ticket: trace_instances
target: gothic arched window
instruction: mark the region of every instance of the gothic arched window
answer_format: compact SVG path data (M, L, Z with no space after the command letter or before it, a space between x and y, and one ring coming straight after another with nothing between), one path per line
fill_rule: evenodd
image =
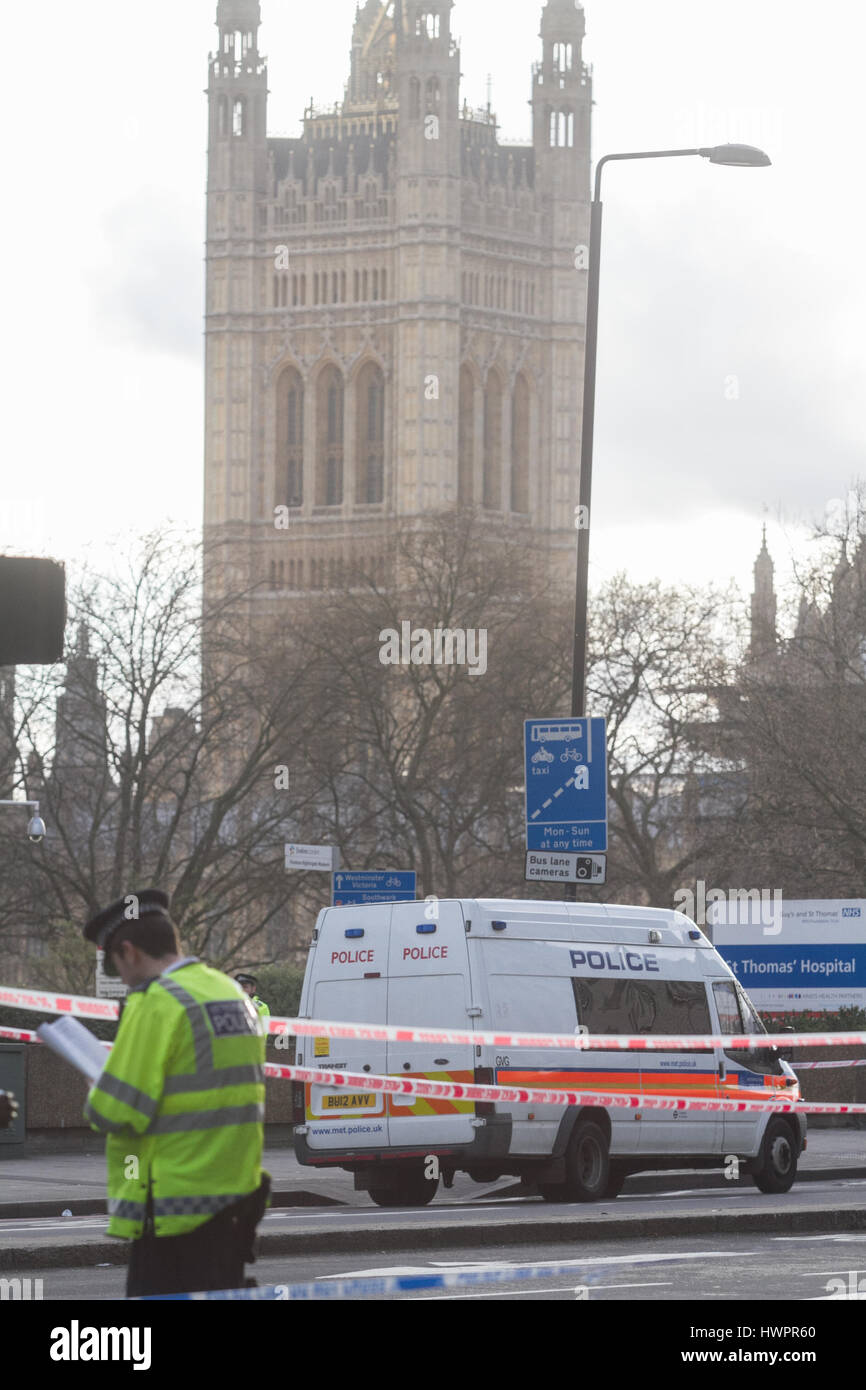
M425 36L429 39L436 39L440 37L440 15L429 12L422 12L416 23L416 36L421 37Z
M436 77L431 77L427 80L426 89L426 108L427 114L438 114L441 100L441 91L439 79Z
M229 104L227 96L221 96L219 100L218 109L218 132L220 137L226 137L229 133Z
M458 504L468 506L474 503L475 425L475 378L470 368L465 365L460 370L459 393L458 475Z
M293 368L287 368L280 376L278 384L277 431L277 505L302 506L303 496L304 387L299 373Z
M483 479L483 507L492 510L501 510L501 494L502 410L502 386L496 371L490 371L484 398L484 456Z
M237 137L242 137L245 132L245 105L243 99L239 98L233 102L233 134Z
M529 513L529 438L530 396L528 384L523 374L519 374L515 381L512 400L511 461L511 511L523 514Z
M410 81L409 94L409 113L410 119L416 119L420 118L421 112L421 85L418 77L412 77Z
M385 382L381 368L376 363L367 363L359 373L356 384L357 415L356 456L358 460L357 479L357 501L372 504L383 502L384 492Z
M322 506L339 506L343 499L343 445L344 387L342 375L336 367L330 365L320 373L317 391L317 459L316 504Z

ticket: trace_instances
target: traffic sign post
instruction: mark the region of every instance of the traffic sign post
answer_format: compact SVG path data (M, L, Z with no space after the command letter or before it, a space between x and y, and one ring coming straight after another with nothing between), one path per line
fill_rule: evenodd
M416 871L402 871L388 870L382 871L367 870L363 871L342 871L332 873L332 906L372 903L390 903L416 900Z
M526 851L602 854L607 852L607 780L606 721L602 718L561 718L525 720L525 779Z

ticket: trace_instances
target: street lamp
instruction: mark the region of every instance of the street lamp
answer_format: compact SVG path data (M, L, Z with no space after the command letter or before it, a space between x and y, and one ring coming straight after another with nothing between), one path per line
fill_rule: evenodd
M45 837L46 829L44 822L39 815L39 802L30 800L0 800L0 806L23 806L35 808L35 813L28 825L28 838L35 843L39 843Z
M767 154L752 145L726 144L720 146L678 150L620 153L602 157L596 166L595 193L591 209L585 360L578 525L576 590L572 682L572 716L585 714L586 645L587 625L589 532L595 395L601 231L602 225L601 178L604 165L611 161L681 157L704 157L712 164L743 168L769 166L771 161Z

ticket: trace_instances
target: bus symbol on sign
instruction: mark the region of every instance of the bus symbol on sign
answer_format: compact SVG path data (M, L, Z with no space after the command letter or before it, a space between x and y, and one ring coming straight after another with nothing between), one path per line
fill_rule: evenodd
M550 724L534 724L531 731L531 738L533 742L559 741L564 740L568 742L574 739L583 737L583 729L569 724L550 723Z

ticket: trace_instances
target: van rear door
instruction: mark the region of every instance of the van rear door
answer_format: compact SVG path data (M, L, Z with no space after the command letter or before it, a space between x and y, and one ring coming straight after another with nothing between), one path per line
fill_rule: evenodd
M462 905L454 900L437 903L438 918L425 918L424 903L395 904L392 909L389 974L388 1019L389 1023L468 1029L473 1025L468 1012L471 1002L468 953ZM474 1102L407 1097L389 1097L389 1131L391 1147L436 1146L469 1143L473 1138ZM473 1046L448 1043L397 1043L388 1043L387 1070L390 1075L470 1083L474 1078Z
M391 904L337 908L326 911L320 924L308 1012L314 1018L328 1022L387 1023L387 978ZM379 1148L388 1144L387 1102L383 1092L314 1085L306 1087L307 1142L311 1150ZM386 1043L321 1038L305 1038L302 1051L307 1065L324 1069L382 1074L386 1072Z

